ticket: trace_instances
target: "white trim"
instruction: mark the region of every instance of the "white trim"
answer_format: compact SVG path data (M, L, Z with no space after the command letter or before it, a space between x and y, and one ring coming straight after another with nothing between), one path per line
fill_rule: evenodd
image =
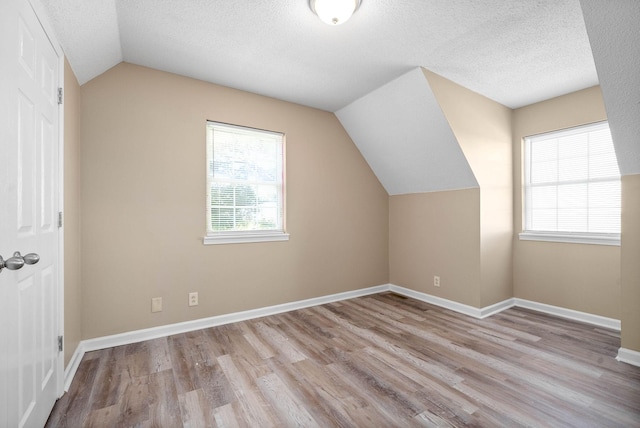
M482 319L490 317L496 314L512 307L516 306L514 298L510 298L505 300L486 307L480 309L481 314L480 318Z
M620 321L613 319L518 298L511 298L480 309L471 306L392 284L386 284L377 286L261 308L155 327L80 341L65 371L65 390L67 392L83 357L86 352L124 345L216 326L258 318L343 300L389 291L479 319L489 317L514 306L521 307L615 330L620 330ZM617 360L640 366L640 353L620 348Z
M618 356L617 354L616 360L622 362L636 366L640 367L640 352L625 348L620 347L618 351Z
M523 180L523 213L525 229L520 235L520 240L530 240L620 246L620 240L619 227L615 227L613 222L608 225L618 233L590 232L586 230L574 232L563 230L553 230L552 225L542 230L532 230L532 211L535 207L533 201L532 191L537 188L553 188L558 191L571 185L586 185L601 183L619 184L621 179L619 168L615 165L609 165L613 171L607 167L607 175L600 177L582 176L578 178L574 177L545 177L544 181L532 182L532 172L534 159L532 147L544 142L570 136L575 136L586 142L592 133L606 130L608 135L607 144L611 136L609 130L609 124L606 120L597 122L584 124L569 128L551 131L541 134L526 136L523 140L523 149L522 164L524 173ZM559 143L550 153L556 151L549 160L559 169L561 157L557 150L563 143ZM588 200L585 207L579 207L580 211L584 209L587 221L592 215L592 211L595 207ZM559 203L556 199L556 206L549 207L558 220ZM615 148L612 143L610 150L615 156ZM586 155L587 160L591 158L591 154ZM610 206L611 209L619 209L619 207ZM585 224L584 229L590 229ZM540 163L540 158L535 160ZM614 222L613 218L608 220Z
M490 316L514 306L514 299L508 299L481 309L454 301L442 298L396 285L390 284L389 290L398 294L413 298L431 304L476 318L482 319Z
M481 310L477 308L450 300L431 295L422 292L395 285L390 285L390 291L395 292L395 293L441 307L476 318L481 318Z
M324 304L383 292L389 290L389 285L378 286L345 292L277 305L228 314L161 326L91 339L82 341L81 344L85 352L133 343L206 328L267 316Z
M181 333L242 321L281 313L323 304L389 291L389 284L345 292L257 309L206 318L123 333L109 336L105 336L81 341L78 345L64 373L64 392L68 391L85 353L92 351L139 342Z
M58 277L58 336L63 336L63 342L65 336L64 311L65 271L64 267L65 261L65 237L64 216L63 219L63 225L57 229L58 237L58 255L57 259ZM59 146L58 151L58 207L54 216L54 222L58 220L59 211L64 213L64 206L65 196L64 189L65 183L64 179L65 167L64 159L65 155L65 142L64 115L65 105L63 99L63 103L58 105ZM57 366L57 395L59 399L65 392L64 385L64 343L63 350L58 353ZM62 89L64 98L64 93L65 87L64 82L65 76L64 72L65 58L63 53L58 44L56 48L59 55L59 77L58 87ZM52 43L57 43L55 37L51 37L47 31L47 33Z
M511 298L483 308L478 308L446 299L413 290L395 285L389 284L389 290L393 292L460 313L480 319L486 318L505 310L515 306L533 310L593 325L618 331L622 328L620 320L610 318L560 307L518 298Z
M289 241L289 234L281 231L258 231L254 232L234 232L210 234L203 237L203 245L221 244L244 243L262 242L281 241Z
M83 346L83 342L80 342L77 347L68 364L64 372L64 392L68 392L72 381L78 369L84 355L85 351Z
M48 16L40 0L27 0L51 45L58 59L58 78L57 87L62 88L64 94L64 71L65 59L63 50L49 21ZM57 293L57 336L64 336L64 228L57 228L58 237L57 260ZM57 213L64 210L64 103L58 106L58 129L57 190L57 207L54 218L57 222ZM56 395L60 398L64 392L64 351L60 351L57 356L55 363L56 367Z
M28 0L30 4L36 15L36 16L44 30L47 37L51 43L58 57L64 58L64 55L62 47L58 40L55 32L48 18L49 15L46 13L46 9L42 4L41 0Z
M557 316L564 318L578 321L601 327L619 331L621 330L621 324L620 320L569 309L537 302L527 300L518 298L514 298L515 306L524 308Z
M58 336L63 336L63 342L65 337L64 310L65 272L64 268L65 258L65 237L64 216L63 218L63 225L57 229L58 237L58 255L57 259L58 277L58 290L57 294L58 298ZM64 187L65 183L64 178L65 169L64 158L65 154L64 145L64 103L58 106L59 134L58 171L58 207L54 215L54 221L58 221L59 212L64 213ZM57 370L57 393L59 399L64 394L64 343L63 350L58 353ZM60 53L59 62L59 88L62 88L64 95L64 64L65 60L64 56Z
M615 246L620 246L620 234L586 234L572 233L524 231L519 234L519 239L523 241L538 241L551 242L574 243L589 244Z

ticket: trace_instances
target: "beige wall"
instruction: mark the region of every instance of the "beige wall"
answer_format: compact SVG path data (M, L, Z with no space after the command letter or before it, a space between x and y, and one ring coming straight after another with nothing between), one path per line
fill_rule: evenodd
M640 174L622 176L622 234L621 277L622 311L621 315L622 329L622 347L640 352Z
M484 307L512 296L619 319L623 321L623 347L640 350L639 290L640 228L640 176L623 177L623 246L622 275L620 247L519 241L516 234L521 230L521 140L524 136L606 119L599 88L591 88L513 111L430 73L426 75L479 182L481 188L388 197L333 114L124 63L79 88L67 64L65 82L65 359L67 363L80 338L89 338L271 305L391 282L395 284L476 307ZM204 230L204 138L207 119L285 132L287 136L288 220L289 242L204 246L201 241ZM164 312L150 313L150 297L164 297ZM186 302L188 291L200 292L200 306L189 308ZM513 159L502 143L512 126ZM513 209L505 205L513 178ZM433 275L441 276L441 288L433 287Z
M89 338L256 308L388 283L388 196L333 114L154 70L123 63L82 86L82 220L83 338ZM201 241L205 231L205 124L207 119L286 133L287 148L287 229L291 236L288 242L204 246ZM164 297L164 311L150 313L151 297ZM192 291L199 291L200 306L187 307L187 294Z
M525 136L606 120L606 114L599 87L594 87L515 110L513 115L514 169L514 293L516 297L608 317L620 320L621 312L620 264L620 247L612 246L520 241L517 234L522 231L522 141Z
M65 366L67 365L82 338L81 273L80 230L80 104L80 87L72 70L65 59L64 78L64 205L63 211L64 215L64 340Z
M511 256L512 234L512 164L511 141L511 110L427 70L423 71L478 181L480 188L394 196L389 197L390 283L479 308L513 297ZM433 275L441 276L441 287L433 286Z
M512 210L513 206L512 197L512 153L511 118L512 110L498 103L427 70L423 69L433 91L480 186L480 251L481 255L480 298L479 307L485 307L509 298L513 296L512 279Z
M389 253L390 283L439 297L480 308L479 280L480 276L480 190L476 188L460 190L389 196ZM433 284L434 274L441 277L441 286L436 288Z

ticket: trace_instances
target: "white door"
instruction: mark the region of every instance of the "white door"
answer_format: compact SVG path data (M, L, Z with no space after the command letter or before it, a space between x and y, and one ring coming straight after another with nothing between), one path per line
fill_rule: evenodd
M29 0L0 0L0 254L6 261L17 251L23 255L34 252L41 258L37 264L26 264L18 270L3 269L0 273L0 409L0 427L38 427L43 426L61 390L62 354L58 351L59 317L61 292L59 288L60 231L57 222L59 199L59 137L60 115L57 96L59 83L61 54L56 51L40 23Z

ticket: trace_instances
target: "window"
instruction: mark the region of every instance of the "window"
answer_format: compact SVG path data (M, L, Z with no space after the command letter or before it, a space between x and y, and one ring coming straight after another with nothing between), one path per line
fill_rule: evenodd
M207 233L204 239L204 244L233 243L288 240L284 228L284 135L280 133L249 128L214 122L207 122Z
M524 231L519 235L522 239L619 245L621 218L621 181L615 153L607 121L526 138L524 150Z

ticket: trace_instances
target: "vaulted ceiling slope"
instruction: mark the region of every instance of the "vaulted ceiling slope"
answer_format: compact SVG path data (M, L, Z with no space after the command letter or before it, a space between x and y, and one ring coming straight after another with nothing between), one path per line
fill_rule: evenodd
M336 115L388 193L393 195L478 187L478 183L421 68L416 68L337 111Z
M50 15L53 26L79 82L83 84L122 61L128 62L331 111L336 111L418 66L422 66L463 86L512 108L543 100L597 84L597 76L578 0L448 0L408 0L404 1L364 0L351 20L342 25L332 27L323 23L312 13L306 0L41 0Z
M615 8L611 3L600 0L581 0L582 7L603 93L607 114L618 159L621 175L640 174L640 0L620 0L615 2Z

